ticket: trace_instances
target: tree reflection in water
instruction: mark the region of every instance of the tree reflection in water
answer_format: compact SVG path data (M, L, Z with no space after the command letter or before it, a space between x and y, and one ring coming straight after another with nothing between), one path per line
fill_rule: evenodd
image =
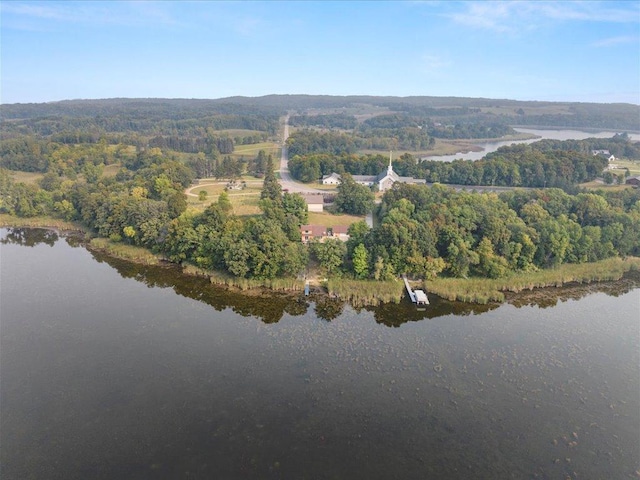
M110 264L123 278L132 278L151 287L172 288L177 294L203 302L220 311L228 308L245 317L252 316L267 324L279 322L285 313L294 316L301 316L306 314L310 304L307 300L313 301L316 316L327 321L335 319L342 314L345 304L342 300L322 295L304 297L299 293L284 293L261 289L243 291L212 285L207 278L185 275L179 266L170 264L159 266L142 265L111 257L101 252L92 251L92 255L98 262ZM616 297L640 286L640 272L631 272L618 281L587 284L573 284L559 288L544 288L507 295L506 302L516 307L533 306L548 308L569 300L577 300L591 293L600 292ZM364 309L373 313L376 322L391 327L398 327L405 323L451 315L459 316L480 314L497 308L499 304L476 305L448 301L430 294L430 305L424 309L418 309L406 298L398 304L390 303ZM57 231L37 228L9 228L0 240L2 244L16 244L31 247L41 244L53 246L59 238ZM82 246L82 241L76 236L66 236L66 242L73 247Z

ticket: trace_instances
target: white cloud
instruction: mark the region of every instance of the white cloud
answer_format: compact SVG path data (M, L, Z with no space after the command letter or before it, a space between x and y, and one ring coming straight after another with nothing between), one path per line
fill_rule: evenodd
M570 21L624 23L637 22L640 15L639 3L631 2L623 4L624 8L617 4L611 7L609 2L589 1L555 2L541 1L521 1L495 1L459 3L455 6L463 6L462 10L444 14L457 23L480 29L492 30L501 33L516 33L537 28L541 24L551 21L565 22Z
M640 44L640 38L637 36L630 35L628 36L620 36L612 37L600 40L593 43L592 42L592 46L597 47L607 47L631 43Z
M1 2L0 7L5 25L15 28L36 29L36 25L42 26L45 21L48 28L52 28L52 22L97 25L113 25L130 26L153 25L174 25L178 24L170 9L171 2L131 1L125 2L79 2L59 3Z

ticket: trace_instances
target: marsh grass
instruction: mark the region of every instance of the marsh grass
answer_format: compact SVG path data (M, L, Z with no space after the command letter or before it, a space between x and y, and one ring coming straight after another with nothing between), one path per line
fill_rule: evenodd
M158 256L143 248L112 241L105 238L94 238L89 243L89 248L92 249L104 252L111 256L122 259L127 260L146 265L155 265L160 263L161 257Z
M43 216L29 217L18 217L7 214L0 214L0 227L31 228L48 228L63 231L78 231L85 232L88 230L83 226L81 224L50 217Z
M280 291L300 291L304 290L304 282L295 278L255 279L248 279L240 277L235 277L226 273L217 271L207 271L192 265L187 264L183 266L183 272L190 275L207 276L212 284L221 285L237 288L243 291L266 288L271 290Z
M426 290L448 300L484 304L492 302L502 302L505 298L504 292L518 293L524 290L547 287L558 287L571 283L584 283L619 280L625 273L631 270L640 270L640 257L629 257L622 259L616 257L592 263L580 264L566 264L557 268L516 274L500 279L471 278L467 279L449 278L440 278L427 282L425 286Z
M376 305L383 303L398 303L402 300L404 293L404 284L401 280L384 281L357 280L337 278L332 278L327 280L325 285L329 295L338 297L349 302L356 307Z

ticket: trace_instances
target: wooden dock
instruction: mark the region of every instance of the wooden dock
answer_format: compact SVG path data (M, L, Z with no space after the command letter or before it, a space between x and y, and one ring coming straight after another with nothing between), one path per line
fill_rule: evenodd
M403 278L407 291L412 302L413 303L419 306L422 305L429 305L429 301L426 293L422 290L413 290L410 285L406 277L403 274Z

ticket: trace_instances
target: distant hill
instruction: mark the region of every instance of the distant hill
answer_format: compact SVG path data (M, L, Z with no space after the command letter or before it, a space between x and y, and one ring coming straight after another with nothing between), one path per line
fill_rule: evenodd
M135 120L168 120L181 121L223 115L259 115L269 118L282 115L286 112L302 113L342 113L356 117L369 117L386 113L404 113L412 116L427 117L434 121L453 124L491 121L507 125L609 129L631 131L640 131L640 106L620 103L614 104L589 103L520 101L503 99L415 96L408 97L374 96L284 95L268 95L260 97L244 97L240 96L216 99L132 99L70 100L46 103L28 104L3 104L0 109L0 121L22 121L40 119L100 117L104 119L116 117L120 120L125 116Z

